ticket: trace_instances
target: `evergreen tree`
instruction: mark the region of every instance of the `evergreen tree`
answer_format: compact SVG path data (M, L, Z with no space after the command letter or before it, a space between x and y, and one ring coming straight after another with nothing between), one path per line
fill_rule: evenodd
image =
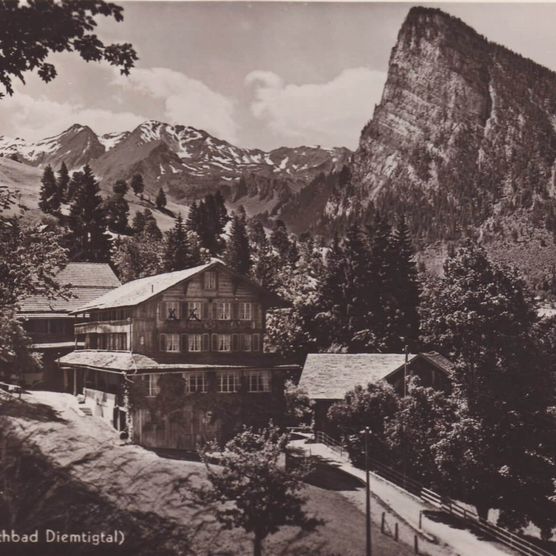
M135 174L132 176L131 183L131 187L136 197L137 196L142 196L142 195L144 191L144 183L143 178L141 174Z
M368 251L361 230L357 224L352 224L348 230L342 247L343 257L341 264L341 273L344 279L342 287L343 293L341 302L344 308L344 327L348 348L357 351L366 343L360 341L362 332L368 338L369 325L367 300L369 295Z
M58 173L57 182L58 194L62 202L67 202L71 199L68 199L70 178L68 170L65 162L62 162Z
M184 225L183 219L180 212L177 218L174 227L166 233L163 260L164 272L170 272L185 269L194 266L196 262L192 254L186 229Z
M156 206L159 210L164 208L166 206L167 202L166 196L164 192L163 188L160 188L157 195L155 202Z
M373 333L373 339L369 343L369 347L383 351L392 351L400 339L396 340L394 321L395 321L396 303L394 285L396 268L395 257L392 247L392 229L388 222L379 213L375 213L374 223L367 227L368 245L369 243L368 306L370 327Z
M106 233L106 218L100 193L99 185L90 167L85 165L83 172L75 172L71 178L74 185L74 193L68 221L69 232L66 239L70 252L72 260L85 261L105 262L109 260L110 241Z
M47 165L42 175L40 193L39 208L44 212L50 214L55 214L59 213L61 201L54 173L51 166Z
M125 195L128 189L126 182L122 180L118 180L113 187L113 194L105 203L105 210L108 227L113 233L125 234L129 232L128 218L129 214L129 206L125 198Z
M420 287L416 265L408 227L403 216L399 221L398 226L392 236L391 243L391 250L393 258L392 265L392 277L391 282L394 301L393 313L389 316L391 328L389 333L392 340L391 349L401 352L406 344L411 350L415 350L418 342L419 332L419 315L418 311L420 298Z
M116 195L122 196L123 198L128 191L128 186L125 180L117 180L113 186L113 193Z
M270 240L271 245L276 249L280 257L285 261L289 261L289 257L290 253L291 245L289 237L285 223L281 220L277 220L274 225L274 229L271 235Z
M212 256L218 256L221 252L225 245L222 236L224 229L229 218L222 195L218 193L214 195L210 194L205 196L198 204L194 203L190 208L187 223L187 228L198 235L202 248L206 249Z
M262 248L268 245L268 240L263 226L260 220L250 221L248 228L248 233L250 241L252 244L254 249Z
M235 214L232 219L232 223L229 237L226 244L224 259L228 266L237 272L241 274L247 275L251 267L252 263L249 243L246 230L245 220Z
M145 208L143 213L144 217L144 233L149 236L155 239L159 240L163 237L162 233L152 212L149 208Z
M345 306L344 283L344 255L337 235L335 235L325 257L325 262L323 276L319 292L319 298L318 305L320 312L317 316L317 322L321 324L324 336L323 341L329 345L333 343L344 345L348 339L345 334L344 325Z
M137 235L141 234L144 230L146 221L144 213L140 211L136 211L132 223L132 229L134 234Z

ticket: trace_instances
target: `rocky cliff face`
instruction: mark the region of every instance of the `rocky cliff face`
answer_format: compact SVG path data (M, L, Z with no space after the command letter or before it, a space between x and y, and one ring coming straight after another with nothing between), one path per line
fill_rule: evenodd
M382 98L372 118L362 131L359 148L355 154L353 167L355 196L327 209L330 214L352 210L371 201L388 211L405 212L409 217L414 234L427 242L457 238L473 230L487 234L505 226L505 218L517 212L536 227L556 230L556 74L498 45L491 43L462 22L437 9L412 8L402 27L390 59L388 76Z

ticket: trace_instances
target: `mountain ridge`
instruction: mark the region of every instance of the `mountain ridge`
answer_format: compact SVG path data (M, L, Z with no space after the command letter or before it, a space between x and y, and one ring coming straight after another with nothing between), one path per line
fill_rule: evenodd
M287 183L292 192L298 190L320 172L325 173L341 167L351 157L351 151L342 147L327 149L319 147L281 147L268 151L238 147L191 126L174 125L149 119L131 131L115 132L98 135L88 126L74 124L59 134L34 142L0 136L0 156L16 156L20 161L30 165L43 167L48 164L56 168L64 161L70 170L78 169L88 163L101 181L101 187L108 191L113 183L119 179L129 179L135 173L143 174L148 195L154 196L160 187L165 188L172 198L185 204L217 189L224 189L223 193L237 200L237 187L242 177L258 176ZM256 196L260 193L251 188L248 195ZM265 206L266 210L276 210L276 206ZM286 189L281 185L282 194Z

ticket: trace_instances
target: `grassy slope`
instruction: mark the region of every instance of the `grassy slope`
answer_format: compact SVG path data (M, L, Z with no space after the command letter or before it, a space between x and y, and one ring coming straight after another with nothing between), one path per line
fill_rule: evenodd
M204 467L198 463L164 459L137 446L122 445L113 429L101 420L78 416L74 409L76 399L66 394L45 392L26 397L26 401L8 406L0 400L0 444L6 447L6 439L10 439L10 454L20 457L25 452L18 476L4 475L14 486L14 494L8 516L17 516L10 526L16 528L50 527L62 530L110 530L116 525L129 534L126 551L109 553L139 556L171 556L189 553L201 556L210 554L231 555L250 554L251 540L240 530L222 531L212 518L209 508L202 507L191 498L191 486L200 484L204 479ZM308 486L308 511L325 520L326 524L315 532L303 535L295 528L285 528L266 541L265 555L357 555L363 553L364 531L364 514L338 493L326 488ZM382 556L395 556L409 554L408 550L375 532L375 541ZM77 556L90 553L83 547L72 545L68 553L60 545L49 547L56 552L35 552L43 556ZM0 496L0 527L6 525L6 516L1 515L5 496ZM14 512L14 504L20 511ZM93 554L109 554L101 551Z
M16 162L4 157L0 157L0 186L5 186L15 194L18 208L18 212L26 214L28 218L39 218L41 214L38 208L39 195L41 183L42 170L25 164ZM131 193L126 196L130 207L130 221L137 210L143 211L146 207L151 209L157 220L159 227L164 231L173 226L174 220L171 216L154 209L151 199L141 200ZM168 200L167 208L177 215L180 211L185 218L187 212L187 207Z

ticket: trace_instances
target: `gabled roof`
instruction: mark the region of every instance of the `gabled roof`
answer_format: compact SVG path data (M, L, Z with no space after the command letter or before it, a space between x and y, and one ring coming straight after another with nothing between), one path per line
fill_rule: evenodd
M343 399L346 393L358 385L365 386L370 383L375 383L385 379L397 371L403 368L405 361L405 354L336 354L322 353L322 354L308 354L300 379L299 386L306 391L310 399L321 399L338 400ZM452 373L454 366L450 360L436 352L408 354L408 363L410 364L418 359L426 361L448 376Z
M71 262L57 274L56 279L60 284L69 286L71 297L67 299L60 298L50 299L45 296L31 296L20 301L20 314L29 318L44 316L64 316L71 312L81 305L90 303L95 299L120 286L120 282L108 264L104 263Z
M156 275L131 281L111 291L89 303L80 306L74 310L75 313L84 312L94 309L102 309L128 307L135 306L194 276L216 266L220 266L241 279L248 282L254 287L268 295L272 295L278 301L278 296L274 296L247 278L236 274L218 259L212 259L209 263L178 271Z
M403 366L405 361L405 354L335 354L323 353L308 355L302 372L299 387L305 390L311 399L343 399L346 393L351 390L357 385L364 385L378 382ZM413 360L417 355L410 354L409 361Z
M176 363L159 362L153 357L126 351L76 350L57 359L60 365L65 366L80 367L116 371L136 372L141 371L159 371L213 369L260 369L262 365L239 365L223 364L189 363L184 362ZM296 367L291 365L265 365L261 368L268 368L286 371Z

